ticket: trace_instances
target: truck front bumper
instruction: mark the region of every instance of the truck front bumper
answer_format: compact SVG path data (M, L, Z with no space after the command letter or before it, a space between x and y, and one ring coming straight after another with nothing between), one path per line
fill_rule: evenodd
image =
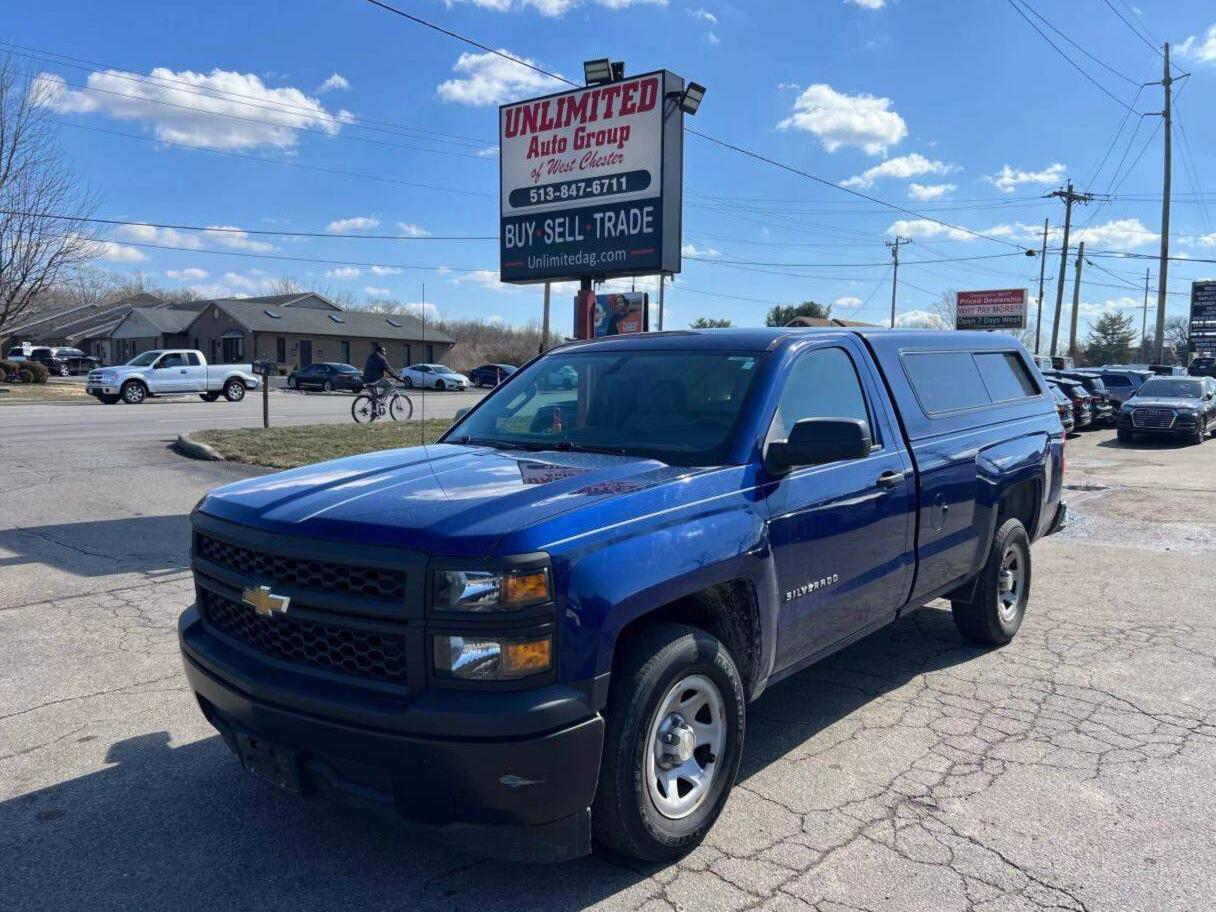
M395 815L421 831L467 851L516 861L555 862L586 855L590 850L590 807L598 779L604 724L599 714L543 732L516 737L464 738L458 725L447 739L373 727L350 720L336 702L325 702L322 689L312 694L291 694L316 706L315 712L283 705L284 688L292 688L291 675L259 675L256 660L206 634L193 607L181 615L179 634L186 675L205 716L250 771L267 774L248 758L250 741L272 745L280 762L290 768L272 777L279 785L302 794L318 793L341 803ZM456 694L458 706L468 707L467 691ZM403 707L400 718L407 719L411 710Z

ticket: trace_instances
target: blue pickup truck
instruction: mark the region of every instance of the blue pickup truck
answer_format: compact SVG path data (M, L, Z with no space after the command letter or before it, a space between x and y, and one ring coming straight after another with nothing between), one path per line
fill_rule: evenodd
M230 484L206 495L192 514L196 602L179 620L185 671L203 712L248 769L286 789L394 813L470 850L505 857L555 861L588 853L594 844L643 860L673 859L697 844L715 821L734 783L743 747L748 704L769 686L935 599L949 598L959 633L969 642L998 646L1015 637L1031 586L1031 543L1062 524L1063 430L1052 398L1027 352L1012 337L989 333L818 329L748 329L644 334L562 346L521 368L430 446L367 454ZM542 382L558 369L573 378L569 386Z

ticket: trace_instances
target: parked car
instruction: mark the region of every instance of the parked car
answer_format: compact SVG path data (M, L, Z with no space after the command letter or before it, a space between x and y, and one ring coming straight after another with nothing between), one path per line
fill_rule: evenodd
M360 391L364 385L361 371L347 363L319 362L291 371L286 381L288 388L304 390L313 389L328 392L334 390Z
M1115 412L1105 384L1098 373L1080 370L1057 372L1061 377L1078 381L1084 386L1091 398L1091 408L1094 423L1113 424Z
M1171 376L1186 375L1186 372L1180 367L1172 365L1158 364L1150 364L1149 369L1154 375L1161 376Z
M405 386L410 387L431 388L439 390L467 390L470 382L468 377L458 373L445 365L439 364L419 364L402 368L402 376Z
M468 377L473 386L480 387L493 388L517 371L517 367L507 364L486 364L475 368L468 373Z
M1092 400L1088 392L1080 382L1063 377L1057 374L1046 376L1047 381L1059 387L1072 403L1075 430L1080 430L1091 425L1093 419Z
M546 390L574 390L578 384L578 374L575 368L568 364L555 364L537 378L539 387Z
M1056 370L1071 370L1075 368L1074 358L1067 356L1052 356L1051 359L1052 368Z
M36 361L44 365L52 375L64 377L86 373L100 365L100 359L87 355L79 349L64 347L38 346L28 347L16 346L9 351L9 360L16 362L27 360Z
M1197 376L1216 377L1216 357L1208 356L1197 356L1192 360L1187 369L1188 376Z
M151 396L196 393L205 401L214 402L221 394L231 402L242 401L248 389L258 389L263 381L253 373L251 364L236 365L228 364L209 366L203 354L196 350L153 350L139 354L124 365L92 370L86 380L86 391L104 404L113 404L121 401L127 404L140 404Z
M1112 406L1117 411L1121 406L1143 383L1145 379L1140 372L1132 370L1114 369L1101 369L1100 376L1107 389Z
M1048 382L1048 389L1057 405L1057 410L1066 435L1073 433L1075 426L1075 420L1073 414L1072 402L1059 386Z
M372 453L236 482L208 493L191 514L196 601L178 622L185 672L202 712L249 771L293 792L319 791L340 801L393 810L469 851L551 862L584 854L597 844L652 863L682 856L701 842L727 800L743 755L747 705L769 686L939 597L948 598L962 638L991 646L1010 642L1023 620L1031 579L1031 543L1061 525L1064 431L1028 353L1012 337L981 332L771 328L615 336L559 348L524 367L503 394L485 397L432 446ZM560 406L538 381L569 364L585 382Z
M1202 443L1207 436L1216 414L1216 380L1206 377L1157 377L1146 382L1122 407L1117 417L1117 436L1120 441L1130 441L1140 434L1181 437L1195 444Z

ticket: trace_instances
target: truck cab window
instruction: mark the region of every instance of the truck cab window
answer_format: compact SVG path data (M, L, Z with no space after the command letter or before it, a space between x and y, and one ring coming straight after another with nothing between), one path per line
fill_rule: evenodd
M171 353L165 355L156 365L156 369L162 369L179 368L184 366L184 361L182 355L177 353Z
M870 430L871 438L876 440L863 392L852 360L843 349L832 347L808 352L797 360L787 380L767 435L767 441L787 439L790 430L797 421L806 418L850 418L863 421Z

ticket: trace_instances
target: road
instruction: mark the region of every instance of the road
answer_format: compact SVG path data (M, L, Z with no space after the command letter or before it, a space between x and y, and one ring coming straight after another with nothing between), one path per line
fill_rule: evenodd
M1211 910L1216 907L1216 628L1208 595L1216 586L1216 444L1118 446L1111 431L1090 432L1069 443L1067 484L1076 519L1069 528L1034 548L1034 586L1025 624L1013 645L994 651L965 646L942 605L934 605L769 690L752 708L739 785L705 845L676 865L642 867L593 856L555 869L500 864L431 843L394 823L316 800L298 801L246 776L201 716L182 678L173 625L192 593L185 569L189 510L203 490L252 471L234 465L187 462L166 449L163 438L128 433L100 448L74 430L31 445L0 436L0 892L2 910L238 909L467 910L817 910L821 912L867 912ZM61 408L68 415L115 412L125 421L146 420L161 406L141 409Z
M179 433L215 427L258 427L262 420L262 402L260 393L251 393L241 403L230 403L223 399L213 403L204 403L195 396L151 399L139 406L116 405L104 406L92 400L82 403L60 403L37 405L0 405L0 424L5 442L45 445L51 441L93 444L118 440L175 438ZM351 422L351 396L346 394L309 394L273 390L270 395L271 423L286 425ZM425 405L427 417L452 417L458 409L472 405L484 395L483 391L471 390L467 392L427 392ZM410 393L415 409L414 416L419 417L423 405L420 390Z

